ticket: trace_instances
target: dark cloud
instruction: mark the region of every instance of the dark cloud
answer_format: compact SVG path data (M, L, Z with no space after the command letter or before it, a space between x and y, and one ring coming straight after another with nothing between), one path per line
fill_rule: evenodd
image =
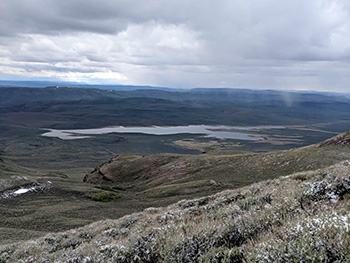
M51 0L0 0L0 77L61 78L65 80L84 80L105 78L110 82L117 82L125 84L147 84L177 87L216 86L293 89L334 89L346 91L349 77L348 63L350 58L350 4L345 0L289 0L283 1L271 0L261 1L161 0L88 0L73 0L69 1Z

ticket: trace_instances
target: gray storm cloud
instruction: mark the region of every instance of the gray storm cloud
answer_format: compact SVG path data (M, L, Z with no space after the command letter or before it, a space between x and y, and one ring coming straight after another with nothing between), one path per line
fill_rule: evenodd
M240 1L178 0L164 1L154 0L144 1L76 0L70 1L48 0L0 0L0 78L44 78L97 83L143 84L176 87L221 87L328 90L348 92L350 49L350 6L346 0L311 0L307 1L295 0Z

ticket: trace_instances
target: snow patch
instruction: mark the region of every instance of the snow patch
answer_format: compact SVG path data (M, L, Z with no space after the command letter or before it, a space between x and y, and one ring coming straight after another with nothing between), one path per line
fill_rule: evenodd
M10 198L18 196L26 193L33 192L38 192L43 191L50 188L52 186L52 182L51 181L47 181L47 182L40 184L35 185L30 187L22 187L16 190L8 190L2 193L0 193L0 199Z
M14 195L18 195L26 193L32 190L34 188L23 188L19 189L13 192Z

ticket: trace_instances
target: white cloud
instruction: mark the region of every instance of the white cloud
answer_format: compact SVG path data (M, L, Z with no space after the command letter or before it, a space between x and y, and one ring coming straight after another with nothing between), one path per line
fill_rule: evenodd
M32 77L44 77L83 81L115 81L122 84L141 84L177 87L217 86L263 88L283 88L331 90L347 91L349 78L350 42L350 4L345 0L285 0L248 1L174 0L161 1L157 0L118 0L90 1L80 0L70 1L48 0L1 0L0 5L0 66L3 74L18 75Z

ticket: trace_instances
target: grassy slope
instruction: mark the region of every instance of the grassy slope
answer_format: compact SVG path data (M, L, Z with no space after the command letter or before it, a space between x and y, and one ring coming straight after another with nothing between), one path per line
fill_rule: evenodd
M225 189L238 188L265 179L275 178L279 176L299 171L319 168L328 166L342 160L350 159L350 150L348 146L335 146L319 147L315 145L292 150L258 154L213 155L205 154L199 156L167 154L150 155L145 157L125 155L117 157L119 161L110 163L107 170L115 165L115 169L124 173L119 181L115 183L100 181L103 185L108 184L123 188L118 191L122 198L105 203L91 201L88 196L94 193L104 192L92 184L82 183L82 175L90 170L83 166L78 169L73 167L69 156L64 161L66 168L58 171L53 171L51 165L45 166L47 170L38 168L37 157L33 156L32 168L26 168L18 164L14 158L4 157L0 176L14 181L13 186L30 182L44 182L48 180L52 182L52 186L49 191L34 193L29 193L19 197L8 199L0 199L0 228L2 229L0 243L8 243L30 238L35 232L37 237L46 232L52 232L61 231L80 226L102 219L117 218L153 206L165 206L185 198L191 198L203 196L215 193ZM38 152L38 157L46 156L46 152ZM24 182L22 177L10 178L10 176L26 176ZM57 156L61 159L61 153L56 150ZM4 188L12 188L11 183ZM56 148L48 149L49 153Z
M178 196L202 194L209 194L223 189L240 187L263 180L286 175L297 172L317 169L329 166L343 160L350 159L350 147L333 145L323 147L319 144L288 150L263 153L251 153L231 155L179 155L161 154L145 156L127 155L119 155L96 169L85 177L85 182L104 184L115 184L127 189L132 189L140 195L150 198L165 198L171 196Z
M100 221L84 227L61 233L52 233L38 239L0 247L0 259L4 262L206 262L280 262L349 262L350 243L347 235L350 225L349 179L350 165L349 161L344 161L331 167L314 171L300 173L272 180L266 180L250 186L234 190L228 190L209 196L192 200L183 200L164 208L149 208L141 212L132 214L116 220Z

